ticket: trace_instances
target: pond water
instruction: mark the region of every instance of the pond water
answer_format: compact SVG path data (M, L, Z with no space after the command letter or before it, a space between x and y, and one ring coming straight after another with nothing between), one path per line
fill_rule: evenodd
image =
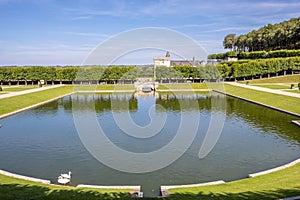
M236 99L228 97L223 97L226 104L226 113L217 107L212 106L213 99L218 97L207 93L175 95L165 93L157 96L135 97L131 94L75 94L1 120L0 139L0 168L14 173L46 179L56 182L59 174L72 170L72 185L83 184L108 185L141 185L146 196L159 196L159 186L198 183L219 180L229 181L244 178L249 174L275 167L289 162L298 158L300 154L300 140L299 127L290 123L295 117ZM73 104L92 105L93 109L89 110L83 106L76 110L85 114L96 113L96 117L105 134L116 146L130 152L141 153L152 152L165 146L176 136L182 113L194 119L200 118L195 138L182 156L170 165L152 172L140 173L131 173L119 171L103 164L93 157L82 143L75 127L72 111ZM139 138L124 134L123 130L119 128L114 119L114 112L121 116L128 117L128 112L133 122L142 127L152 123L149 114L149 109L155 113L151 116L161 117L165 120L163 128L157 134L147 138ZM211 116L225 114L225 123L219 139L210 153L200 160L198 154L208 128ZM197 111L188 107L181 107L182 103L188 103L195 100L199 106ZM176 153L177 149L171 149L171 153Z

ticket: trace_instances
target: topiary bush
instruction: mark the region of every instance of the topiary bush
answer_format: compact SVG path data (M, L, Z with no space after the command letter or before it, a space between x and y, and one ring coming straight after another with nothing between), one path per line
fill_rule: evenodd
M291 84L290 89L293 89L295 85L293 84Z

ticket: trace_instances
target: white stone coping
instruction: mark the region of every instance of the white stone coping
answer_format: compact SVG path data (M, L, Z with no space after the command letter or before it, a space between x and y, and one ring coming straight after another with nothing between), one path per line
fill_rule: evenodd
M300 122L299 122L295 120L293 120L292 123L300 127Z
M256 173L250 174L248 176L249 178L253 178L254 177L263 175L278 171L284 169L285 169L292 166L297 164L300 163L300 158L296 160L287 164L271 169Z
M51 184L51 181L49 180L47 180L36 178L26 176L12 173L2 170L0 170L0 174L10 177L21 179L35 182L46 184Z
M80 184L75 187L80 188L89 188L104 189L118 189L116 190L128 189L136 191L140 191L141 187L142 186L110 186L94 185L90 185Z
M173 92L171 91L178 92L209 92L213 90L209 89L173 89L169 88L171 89L157 89L156 92Z
M205 186L214 185L223 184L226 182L222 180L218 180L218 181L209 182L205 183L194 184L180 185L175 185L165 186L161 186L161 190L166 190L178 188L189 188L194 187Z
M214 185L223 184L226 182L222 180L218 180L218 181L209 182L205 183L194 184L180 185L161 186L160 188L162 197L167 197L171 195L171 194L169 190L169 189L182 188L188 188L204 186Z
M281 200L299 200L300 198L300 196L296 196L294 197L290 197L282 199L278 199Z
M137 90L79 90L75 92L79 93L132 93L136 91Z

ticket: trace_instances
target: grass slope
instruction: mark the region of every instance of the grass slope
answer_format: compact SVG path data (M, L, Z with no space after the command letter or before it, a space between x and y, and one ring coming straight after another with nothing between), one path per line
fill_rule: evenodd
M8 92L17 92L31 89L38 88L38 86L21 86L17 87L3 87L3 91Z
M49 185L45 185L28 181L23 180L0 175L0 199L3 200L28 199L33 200L41 200L39 199L48 200L63 200L67 199L78 200L84 200L88 199L92 200L101 199L111 200L116 199L131 199L129 194L130 190L117 190L95 189L81 189L70 187L64 186L64 187Z
M277 89L281 90L284 89L290 89L290 85L285 85L271 84L255 84L251 86L253 86L264 87L262 88Z
M300 114L299 98L293 97L284 96L282 95L269 93L240 87L231 85L225 84L225 89L227 93L244 98L255 101L275 107L292 112Z
M300 164L291 167L283 170L266 175L261 176L232 182L224 184L213 186L198 187L182 189L173 189L169 191L173 194L170 199L226 199L276 199L286 197L296 196L300 195Z
M1 99L0 100L1 109L0 110L0 115L1 115L15 111L35 104L54 98L60 96L70 93L74 90L72 86L62 86L62 87L50 89L42 91L12 97Z
M207 85L203 83L193 83L189 84L185 83L185 84L180 83L178 84L159 84L158 88L156 89L159 90L178 90L183 89L181 90L188 89L208 89Z
M264 79L253 80L243 81L240 83L244 83L249 82L249 84L253 84L268 83L296 83L300 82L300 74L295 74L297 75L291 75L275 77Z

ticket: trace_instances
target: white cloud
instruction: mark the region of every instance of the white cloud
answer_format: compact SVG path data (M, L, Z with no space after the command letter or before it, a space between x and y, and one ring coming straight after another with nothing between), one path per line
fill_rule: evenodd
M110 36L107 34L94 33L80 32L65 32L65 34L73 35L77 36L92 37L97 37L106 38Z

